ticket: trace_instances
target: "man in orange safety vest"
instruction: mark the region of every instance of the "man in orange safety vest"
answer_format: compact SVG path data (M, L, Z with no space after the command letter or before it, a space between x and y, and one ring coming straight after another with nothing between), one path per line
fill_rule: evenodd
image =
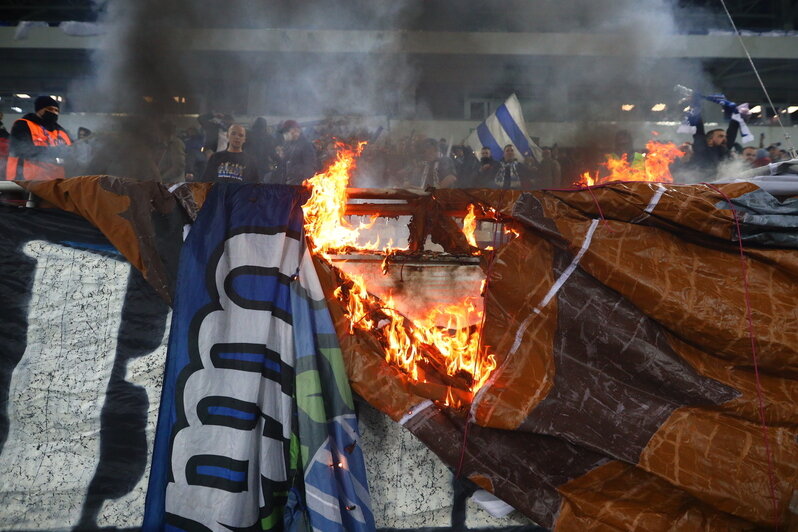
M68 134L57 122L60 109L60 103L50 96L40 96L35 100L34 113L29 113L14 123L10 135L9 155L6 167L6 180L50 180L65 177L63 162L68 147L72 142Z

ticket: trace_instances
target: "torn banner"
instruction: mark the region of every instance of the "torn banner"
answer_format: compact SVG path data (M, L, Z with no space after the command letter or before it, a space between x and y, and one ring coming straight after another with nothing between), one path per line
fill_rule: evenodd
M618 183L604 187L566 192L539 191L516 198L511 220L519 235L498 251L488 273L484 343L494 349L499 366L466 413L433 405L430 399L443 403L446 396L430 396L382 359L381 349L368 334L350 330L343 310L331 304L353 389L376 407L400 421L454 468L541 524L555 529L738 530L794 524L789 504L798 485L798 378L798 255L794 239L797 214L786 211L766 219L739 213L746 254L741 260L734 221L727 199L746 206L760 190L747 183L719 187ZM435 191L433 208L460 211L470 202L508 214L507 199L485 191ZM754 367L747 318L749 306L758 350L757 371ZM323 264L317 267L330 294L336 281Z
M219 184L212 189L182 249L164 387L144 522L144 529L204 530L269 529L302 530L308 525L317 530L370 530L374 527L352 401L336 337L310 257L302 241L302 208L307 192L293 187Z

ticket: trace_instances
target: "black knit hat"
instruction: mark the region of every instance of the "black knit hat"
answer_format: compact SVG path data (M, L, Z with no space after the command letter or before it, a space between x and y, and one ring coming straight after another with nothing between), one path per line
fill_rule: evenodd
M53 98L49 96L40 96L35 99L34 106L35 112L37 112L43 108L53 106L60 109L60 103Z

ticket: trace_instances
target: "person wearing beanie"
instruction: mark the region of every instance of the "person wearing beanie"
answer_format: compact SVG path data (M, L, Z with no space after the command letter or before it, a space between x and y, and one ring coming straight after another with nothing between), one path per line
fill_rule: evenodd
M295 120L285 120L280 129L284 139L284 169L285 175L281 177L285 184L300 185L304 180L313 176L317 169L317 161L316 152L313 146L304 136L301 128Z
M14 122L10 135L9 156L5 174L7 180L50 180L65 177L63 161L72 142L68 134L58 123L60 103L50 96L39 96L34 103L34 113L28 113L22 118Z
M760 148L756 150L755 160L753 161L752 166L754 168L765 166L771 163L771 159L769 157L768 151Z

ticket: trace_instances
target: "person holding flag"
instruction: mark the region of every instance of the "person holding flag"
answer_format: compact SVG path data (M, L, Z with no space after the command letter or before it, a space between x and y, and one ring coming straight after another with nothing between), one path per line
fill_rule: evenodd
M748 143L754 139L743 119L742 114L748 111L747 103L739 105L727 99L722 94L705 96L685 87L677 85L675 89L683 95L690 104L687 109L683 123L677 131L681 133L688 132L693 133L693 155L691 161L691 165L710 178L717 177L718 168L721 163L731 159L732 147L736 140L738 133L742 133L742 143ZM724 115L729 121L729 125L726 131L719 128L706 132L701 112L701 100L707 100L721 105L724 111Z
M474 152L480 152L484 147L489 149L494 160L498 161L504 158L506 145L512 145L516 160L523 163L530 159L536 163L540 162L542 158L540 147L528 136L520 102L514 93L491 115L477 127L467 139L466 144L471 147Z

